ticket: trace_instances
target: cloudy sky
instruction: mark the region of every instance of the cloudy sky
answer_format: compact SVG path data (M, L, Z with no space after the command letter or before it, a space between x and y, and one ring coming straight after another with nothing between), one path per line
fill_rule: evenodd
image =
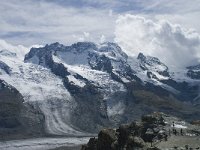
M184 66L199 63L200 53L200 0L123 0L0 0L0 47L4 44L9 43L13 45L23 45L27 47L36 44L42 45L58 41L64 44L70 44L79 41L91 41L99 43L106 41L117 42L130 56L136 56L140 52L158 57L163 61L169 65Z

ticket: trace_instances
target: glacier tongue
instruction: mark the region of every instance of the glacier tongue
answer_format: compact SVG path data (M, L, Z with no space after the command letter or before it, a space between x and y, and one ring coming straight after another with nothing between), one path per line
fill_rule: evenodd
M70 123L70 111L76 108L76 103L73 98L64 86L62 82L62 79L55 75L47 68L33 64L29 63L25 63L20 59L19 59L17 55L7 55L6 56L4 52L3 55L0 55L0 60L9 66L11 70L10 74L5 73L1 68L0 71L0 78L4 80L9 84L15 87L24 97L25 103L29 103L34 105L38 105L41 110L45 116L46 129L48 133L58 135L74 135L81 136L87 134L79 131L73 127Z
M9 74L1 74L0 77L11 85L15 86L20 92L24 97L25 101L39 101L44 100L49 98L56 99L63 99L63 98L67 99L71 99L70 93L66 90L62 83L62 80L58 77L53 74L52 74L50 70L39 66L27 63L23 63L19 61L14 61L7 59L2 59L2 56L1 59L4 62L11 68L12 72Z
M57 100L53 99L55 100L46 100L38 102L39 107L43 112L45 116L46 128L47 132L54 135L63 135L78 136L82 136L89 135L89 134L79 131L79 129L75 128L70 122L70 115L72 110L76 108L76 103L71 101L71 102L64 100Z

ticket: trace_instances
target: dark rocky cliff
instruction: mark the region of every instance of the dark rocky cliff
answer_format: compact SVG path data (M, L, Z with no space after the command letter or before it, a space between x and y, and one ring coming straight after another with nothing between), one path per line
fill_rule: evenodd
M25 137L42 135L43 131L44 117L38 109L37 110L33 108L34 107L29 104L23 103L23 98L21 94L13 87L9 85L2 80L0 80L0 136L1 134L0 139L5 139L9 138L10 139L21 138L25 138Z

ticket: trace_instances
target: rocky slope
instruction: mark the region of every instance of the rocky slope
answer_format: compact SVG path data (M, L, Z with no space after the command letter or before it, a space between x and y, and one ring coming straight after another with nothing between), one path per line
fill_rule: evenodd
M101 130L98 135L98 138L91 138L87 144L82 146L81 150L120 150L118 149L129 150L135 149L140 150L156 150L183 149L200 149L200 127L192 125L186 122L175 117L171 116L161 113L154 113L150 115L142 116L142 117L140 122L133 122L130 124L125 124L116 129L109 128Z
M17 89L21 93L25 103L32 106L35 111L41 110L41 112L45 117L45 132L49 134L58 135L82 136L89 135L88 132L97 132L102 128L108 126L116 126L122 123L130 122L135 119L139 119L141 115L155 111L161 111L182 117L188 120L199 119L200 112L199 108L200 106L199 89L200 81L196 76L195 78L188 74L188 72L199 70L197 66L187 68L180 70L171 71L168 67L157 58L143 55L141 52L137 58L132 58L126 55L118 45L114 43L95 44L90 42L79 42L69 46L65 46L59 43L55 43L38 48L31 48L30 52L23 58L16 53L6 50L0 51L0 78Z
M0 80L0 136L1 134L0 139L6 139L31 137L36 136L40 136L44 134L44 115L38 110L40 109L35 109L30 105L24 102L22 95L13 87L9 85L5 82L2 80ZM14 135L15 137L12 136Z

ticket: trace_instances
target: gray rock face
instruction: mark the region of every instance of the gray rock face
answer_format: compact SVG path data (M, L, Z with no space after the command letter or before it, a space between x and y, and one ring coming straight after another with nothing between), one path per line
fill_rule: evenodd
M68 89L75 99L76 103L77 101L77 106L75 110L72 112L71 117L71 121L73 125L84 131L91 132L96 132L100 129L105 126L108 126L110 123L106 111L106 106L104 103L102 95L98 90L98 88L94 86L95 85L89 83L82 88L79 87L68 82L69 81L64 80L64 84L67 89Z
M23 98L21 94L13 87L9 85L2 80L0 80L0 131L0 139L4 139L21 138L31 136L35 136L42 135L43 133L43 129L44 117L39 110L34 109L33 107L27 104L23 103Z
M10 74L11 70L11 69L8 65L1 61L0 62L0 69L1 69L7 73L8 74Z
M139 54L137 58L140 62L140 65L141 69L149 71L148 72L148 74L147 74L149 78L156 78L156 74L155 76L152 71L154 71L161 75L166 77L170 77L168 70L168 67L157 58L156 57L146 56L144 54L140 53ZM159 66L159 68L155 68L158 66ZM152 73L152 77L151 75Z
M20 112L20 108L22 107L23 99L19 94L17 91L18 90L13 89L7 85L6 84L6 83L1 80L0 79L1 90L0 88L1 97L0 101L1 103L0 108L1 106L0 112L1 110L0 116L1 114L0 127L3 128L14 128L19 126L20 124L19 118Z

